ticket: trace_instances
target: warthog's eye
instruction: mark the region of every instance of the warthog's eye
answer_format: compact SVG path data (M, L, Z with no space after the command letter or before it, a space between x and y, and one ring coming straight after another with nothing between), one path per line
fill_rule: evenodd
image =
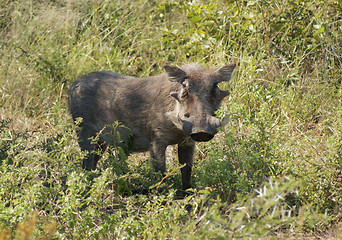
M214 83L211 89L212 96L213 94L214 96L216 92L220 91L220 89L218 87L218 83Z

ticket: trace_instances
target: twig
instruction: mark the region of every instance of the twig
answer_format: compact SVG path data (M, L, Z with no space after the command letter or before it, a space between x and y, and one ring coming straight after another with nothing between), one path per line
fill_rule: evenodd
M173 173L177 170L182 168L186 166L186 163L184 164L179 167L173 169L169 174L164 176L160 181L160 182L155 185L150 187L150 189L156 188L158 189L165 179L166 179L171 176L172 176Z
M279 104L279 114L275 122L270 128L271 131L276 125L278 125L278 124L280 121L282 113L281 108L281 101Z
M11 138L3 138L5 139L0 139L1 141L5 141L10 142L8 141L13 141L13 139Z

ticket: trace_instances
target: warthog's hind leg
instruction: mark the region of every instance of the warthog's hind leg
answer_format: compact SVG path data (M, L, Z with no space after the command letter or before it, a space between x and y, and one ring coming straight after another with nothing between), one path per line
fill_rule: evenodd
M87 156L83 159L82 169L83 168L87 170L95 170L98 161L105 150L107 146L104 142L94 140L95 137L92 131L88 130L85 130L85 128L78 132L79 138L79 144L81 148L82 151L88 151L88 152Z

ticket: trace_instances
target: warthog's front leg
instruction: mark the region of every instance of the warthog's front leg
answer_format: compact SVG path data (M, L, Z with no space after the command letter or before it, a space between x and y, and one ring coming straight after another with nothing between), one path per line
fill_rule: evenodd
M185 190L189 188L191 188L191 182L190 184L193 159L194 150L195 146L195 142L189 142L182 144L178 144L178 153L179 161L182 165L186 164L182 169L181 167L182 180L182 184L183 190Z
M153 140L151 144L150 151L150 153L156 172L160 172L163 174L164 174L166 170L165 155L166 148L167 146L161 143L156 140Z

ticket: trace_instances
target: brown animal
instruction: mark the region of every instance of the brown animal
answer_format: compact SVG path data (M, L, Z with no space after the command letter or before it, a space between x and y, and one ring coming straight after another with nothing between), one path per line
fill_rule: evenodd
M89 153L83 161L83 168L90 170L95 169L101 153L105 150L107 146L113 144L123 147L130 141L132 145L130 151L138 152L149 151L155 162L155 170L164 173L166 169L165 162L165 150L168 145L178 144L178 155L180 164L186 164L181 170L183 190L191 188L190 181L195 141L208 141L212 139L221 125L221 121L215 116L215 112L219 107L223 98L229 95L229 91L221 91L217 85L221 82L230 80L235 64L227 65L216 70L206 70L196 64L186 64L179 68L174 66L165 66L166 73L146 78L140 78L125 76L115 72L94 72L82 77L71 86L69 93L69 107L74 120L80 117L82 118L81 128L78 132L79 144L82 150L87 150ZM111 133L113 124L116 120L128 128L118 128L120 135L120 141ZM95 136L99 134L98 141L95 143L90 139Z

